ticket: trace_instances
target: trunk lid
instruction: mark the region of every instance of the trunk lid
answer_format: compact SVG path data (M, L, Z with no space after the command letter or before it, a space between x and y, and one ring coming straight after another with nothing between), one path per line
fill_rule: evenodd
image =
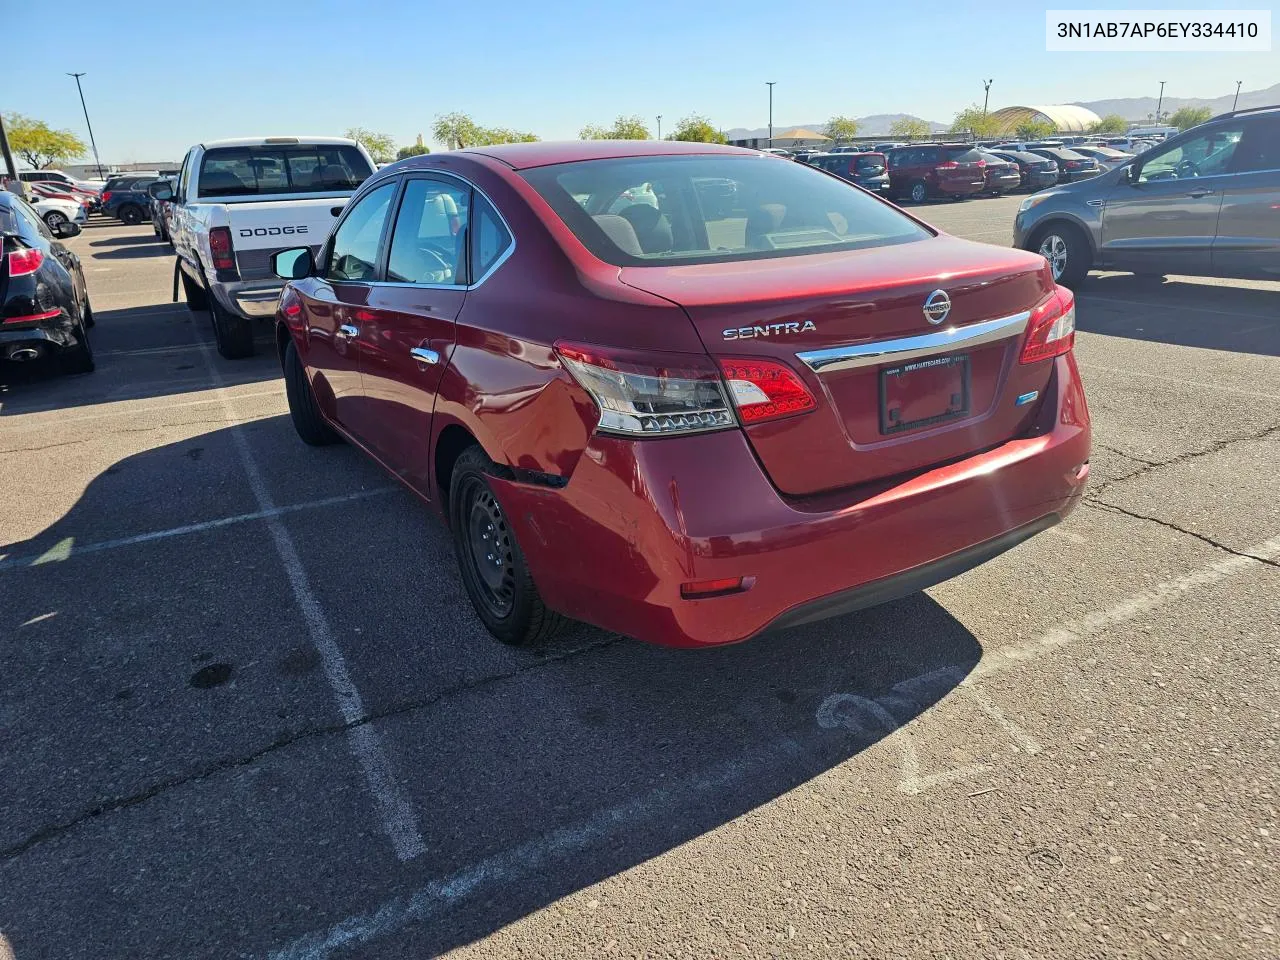
M941 236L918 242L862 250L701 265L621 268L622 281L683 306L711 356L718 358L768 358L788 364L817 398L817 410L745 427L745 433L777 489L799 497L913 472L997 445L1029 428L1040 403L1015 400L1047 386L1051 363L1018 364L1024 337L1015 319L994 331L989 338L961 344L982 323L1016 317L1044 301L1055 289L1044 258L1025 252ZM939 288L949 295L952 309L943 322L931 326L924 313L925 300ZM830 348L859 357L849 362L827 362L812 355ZM905 341L915 354L876 355L890 341ZM945 335L945 342L924 344L912 338Z

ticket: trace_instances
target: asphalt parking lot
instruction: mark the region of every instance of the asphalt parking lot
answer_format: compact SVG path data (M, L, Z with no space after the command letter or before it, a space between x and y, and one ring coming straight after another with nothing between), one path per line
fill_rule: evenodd
M231 363L216 356L207 316L171 302L172 254L144 227L94 222L70 244L83 258L95 312L96 374L56 379L29 368L0 370L0 798L0 933L17 959L89 957L417 958L452 952L459 957L1277 957L1277 771L1280 760L1280 285L1095 274L1080 286L1078 356L1087 381L1095 444L1088 501L1064 524L926 595L731 648L691 653L649 647L581 626L539 651L511 651L488 638L466 603L444 529L409 495L349 447L307 448L295 439L266 328L257 358ZM942 229L990 243L1009 243L1018 196L917 208Z

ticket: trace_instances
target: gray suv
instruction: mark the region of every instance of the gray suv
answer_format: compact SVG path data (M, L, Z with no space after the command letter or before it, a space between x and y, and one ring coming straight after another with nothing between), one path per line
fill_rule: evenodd
M1014 246L1044 254L1052 266L1055 279L1068 286L1083 278L1090 269L1118 270L1151 275L1178 274L1280 281L1280 105L1228 113L1177 135L1112 172L1031 195L1021 205L1015 221Z

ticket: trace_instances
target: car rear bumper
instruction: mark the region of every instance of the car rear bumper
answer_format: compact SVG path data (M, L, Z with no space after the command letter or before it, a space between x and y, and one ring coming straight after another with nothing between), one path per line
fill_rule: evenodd
M724 644L891 599L943 580L1012 546L1074 510L1088 477L1090 431L1082 384L1072 356L1056 358L1034 431L997 447L902 480L800 500L784 498L768 481L740 430L676 439L635 441L596 436L565 486L557 488L493 478L496 493L514 527L545 602L562 613L646 641L685 648ZM683 582L748 577L749 590L703 599L682 599Z
M277 279L269 281L214 282L210 285L213 293L222 307L233 314L250 319L273 318L275 314L280 295L284 285L283 281Z
M1059 174L1055 171L1035 171L1028 174L1028 186L1034 190L1042 189L1056 185L1059 180Z
M990 191L1007 191L1015 189L1021 185L1021 176L1018 174L1011 174L989 178L986 183L986 189Z
M938 180L937 192L945 195L956 196L963 196L981 193L987 189L985 178L976 180Z

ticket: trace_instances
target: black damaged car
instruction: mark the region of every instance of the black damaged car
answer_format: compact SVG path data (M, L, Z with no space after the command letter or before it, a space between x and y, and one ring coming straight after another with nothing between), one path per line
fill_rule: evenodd
M55 359L65 373L86 373L94 370L94 359L86 329L94 324L84 276L79 258L59 241L80 234L80 225L70 221L59 224L56 235L21 197L0 189L0 361L28 362L47 357Z

